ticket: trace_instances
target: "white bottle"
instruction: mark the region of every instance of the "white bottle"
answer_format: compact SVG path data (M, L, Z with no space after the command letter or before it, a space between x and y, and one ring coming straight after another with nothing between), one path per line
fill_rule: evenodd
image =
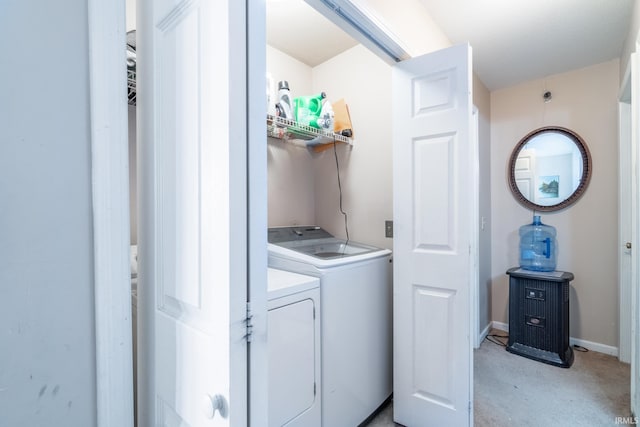
M276 104L277 100L276 99L275 86L273 78L271 74L267 72L266 79L266 87L267 109L267 114L276 116Z
M293 115L292 102L289 86L287 81L280 81L278 84L278 93L279 103L281 113L281 117L289 119L294 119Z

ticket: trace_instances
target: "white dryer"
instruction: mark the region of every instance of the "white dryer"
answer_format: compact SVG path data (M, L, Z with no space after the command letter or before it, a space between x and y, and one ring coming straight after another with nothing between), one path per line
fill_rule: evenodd
M133 364L133 388L134 410L134 419L137 423L137 341L137 304L138 300L137 297L138 273L137 250L137 245L130 245L130 261L131 283L131 303L132 325L132 342Z
M268 397L269 427L321 427L321 399L320 304L319 280L314 277L269 268L268 273Z
M322 367L322 426L327 427L355 427L366 421L392 394L392 278L391 251L336 238L318 226L269 228L269 267L314 276L320 279Z

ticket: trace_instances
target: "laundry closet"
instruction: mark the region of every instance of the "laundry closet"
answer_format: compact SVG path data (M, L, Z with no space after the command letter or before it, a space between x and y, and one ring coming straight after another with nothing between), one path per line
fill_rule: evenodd
M376 273L376 277L390 276L396 265L390 263L389 251L394 249L394 169L393 86L394 61L390 58L384 59L352 38L343 51L320 59L296 57L296 53L288 52L287 41L313 35L315 26L329 21L303 1L267 2L267 22L274 8L299 7L298 16L315 16L317 24L308 22L301 28L281 22L277 27L285 32L284 41L273 40L267 23L265 87L274 99L278 82L286 81L292 97L315 95L324 92L328 102L345 101L351 123L350 136L333 141L331 136L319 144L308 145L307 138L300 138L285 125L286 138L270 136L269 105L264 105L264 125L267 168L267 224L269 228L290 227L293 233L315 232L317 227L338 239L361 243L372 252L378 251L385 256L386 268ZM395 298L389 279L380 299L388 316L383 326L366 325L361 329L370 335L383 330L388 339L385 349L375 352L376 357L384 352L389 366L384 372L374 367L367 371L372 381L387 382L386 395L377 402L382 405L394 390L390 385L392 370L391 359L393 347L391 310ZM319 285L300 278L300 292L308 293L310 302L321 304L312 316L323 315L323 298L313 289ZM383 318L379 309L375 307L370 310L360 308L350 313L353 320L379 320ZM419 381L438 374L438 381L445 382L456 376L441 375L437 364L424 363ZM419 296L423 297L419 310L427 309L428 298L449 298L450 294L434 292L426 287ZM472 253L473 263L468 283L469 288L478 286L477 253ZM440 181L440 177L426 170L419 185ZM429 350L427 340L421 340L422 344L413 357L419 357L421 352L435 356L435 350ZM428 337L441 322L439 318L424 326L423 333ZM135 230L142 219L136 221L136 212L132 210L132 244L137 243ZM465 313L466 318L482 316L472 302L467 304L473 314ZM136 111L130 106L130 125L136 124ZM135 200L135 170L132 166L132 200ZM441 314L450 320L453 312L444 305ZM420 156L427 156L431 146L422 145ZM316 325L305 327L313 334L321 334ZM367 369L368 357L364 355L359 358L363 367ZM435 230L427 229L416 236L422 238ZM401 192L416 193L417 189L407 186ZM436 140L438 150L450 142ZM174 249L167 246L166 257L172 257ZM463 141L472 147L475 135ZM333 354L350 353L349 349L339 349ZM286 306L269 303L269 308L278 308ZM172 198L162 202L171 208ZM366 414L356 422L363 422L371 414ZM461 253L470 254L472 247L469 242L469 248ZM345 330L351 319L344 318ZM470 354L470 346L466 345L466 354ZM190 177L185 166L184 175ZM321 394L314 391L317 400ZM131 165L137 164L132 156ZM317 383L318 388L328 385ZM479 247L477 239L472 244ZM469 151L469 160L474 152ZM321 360L320 369L325 369ZM470 195L475 189L468 189Z
M343 51L324 58L310 48L300 48L319 25L333 25L323 16L304 2L300 1L267 2L267 37L266 58L268 98L277 102L278 82L285 82L293 97L325 93L329 102L344 100L348 106L352 127L352 137L345 143L328 141L325 145L315 143L305 148L305 138L298 139L294 133L287 138L268 137L268 218L270 242L275 227L287 227L318 226L337 237L393 250L393 160L393 61L387 62L337 28L332 29L345 38ZM489 269L485 253L480 258L480 244L487 250L488 194L484 193L483 200L476 199L477 224L484 232L472 243L476 249L473 271L468 283L475 297L470 306L476 332L471 334L474 346L481 326L486 326L487 291L480 291L480 274L487 276ZM375 316L374 302L359 307L355 317ZM378 378L379 384L387 381L392 369L373 369L370 375ZM480 174L480 162L476 156L475 181L488 182L487 170ZM332 408L323 408L322 426L328 420L337 423L331 416ZM386 296L389 310L393 304L392 290L388 289ZM331 405L331 392L325 391L323 405ZM366 415L348 421L358 424L366 419ZM393 323L391 314L385 325L391 330ZM305 23L303 27L296 26L292 21L297 19ZM389 339L387 350L391 351L393 339ZM273 263L270 249L270 265L286 266ZM384 330L385 321L375 328ZM417 190L406 187L402 191L412 192ZM480 214L480 203L485 210L484 215ZM322 316L331 314L321 308ZM330 363L323 359L322 368ZM486 311L480 314L480 303ZM425 376L438 375L433 371ZM305 36L304 40L291 40ZM326 327L326 320L322 319L322 325ZM488 158L484 151L483 160Z
M294 362L281 356L283 335L289 344L295 340L291 334L302 329L302 312L280 324L273 323L284 316L285 307L269 311L269 426L358 426L374 413L392 395L392 269L390 253L393 239L385 237L384 220L391 220L391 148L383 138L390 133L391 119L389 101L390 70L388 65L354 40L303 1L267 2L266 87L269 118L267 122L269 281L269 307L282 291L280 275L306 273L318 279L319 299L308 298L291 286L289 298L299 297L288 309L313 303L315 308L314 322L322 339L316 342L318 353ZM277 91L283 86L288 87L291 98L298 101L311 97L331 104L337 128L308 128L299 125L285 126L274 104L279 101ZM323 47L322 37L328 33L333 39L323 41L328 45L339 43L345 50L320 52L313 47ZM290 344L288 353L302 353L304 338L296 336L301 342L297 347ZM291 384L291 378L306 378L306 383ZM300 398L312 390L316 394L304 400ZM372 245L365 249L354 242ZM311 370L316 359L318 370Z
M315 95L325 91L329 102L344 100L348 106L353 126L352 145L337 142L335 152L330 142L327 149L319 153L276 138L268 138L268 226L301 225L320 225L334 235L346 238L344 218L339 209L340 191L338 184L336 161L340 169L343 209L347 212L350 237L357 241L391 249L393 240L385 237L384 220L392 220L391 109L391 69L388 64L334 26L352 46L346 50L317 64L318 59L309 52L311 66L267 43L267 72L275 86L280 80L288 81L292 96ZM334 25L301 0L297 2L267 2L267 19L276 21L271 15L278 15L285 20L281 8L296 7L307 21L315 19L324 26ZM279 44L284 39L296 37L292 34L281 38ZM285 28L277 26L275 31L285 32ZM268 41L273 30L268 27Z

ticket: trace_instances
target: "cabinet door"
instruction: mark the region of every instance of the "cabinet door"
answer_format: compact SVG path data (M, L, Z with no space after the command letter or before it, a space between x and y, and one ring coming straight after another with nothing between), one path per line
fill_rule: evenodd
M310 298L298 302L269 310L268 315L269 363L269 426L277 427L285 425L300 416L311 408L314 404L316 393L316 346L314 304ZM308 423L294 424L312 427Z

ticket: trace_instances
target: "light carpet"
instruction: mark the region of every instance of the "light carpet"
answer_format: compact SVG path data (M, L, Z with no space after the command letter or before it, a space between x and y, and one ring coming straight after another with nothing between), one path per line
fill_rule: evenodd
M485 340L474 354L474 397L475 425L479 427L526 426L607 426L616 424L616 417L628 417L630 413L630 365L619 362L615 357L592 351L586 352L574 351L575 359L571 368L560 368L507 352L505 348ZM503 335L499 330L491 333Z
M575 351L575 360L571 368L561 368L535 361L507 352L505 348L485 340L479 349L474 351L474 423L476 427L492 427L521 426L526 427L575 426L616 426L627 420L616 417L630 417L630 365L619 362L615 357L592 351L586 352ZM393 407L390 403L368 426L373 427L400 426L393 422ZM493 334L505 334L494 330Z

